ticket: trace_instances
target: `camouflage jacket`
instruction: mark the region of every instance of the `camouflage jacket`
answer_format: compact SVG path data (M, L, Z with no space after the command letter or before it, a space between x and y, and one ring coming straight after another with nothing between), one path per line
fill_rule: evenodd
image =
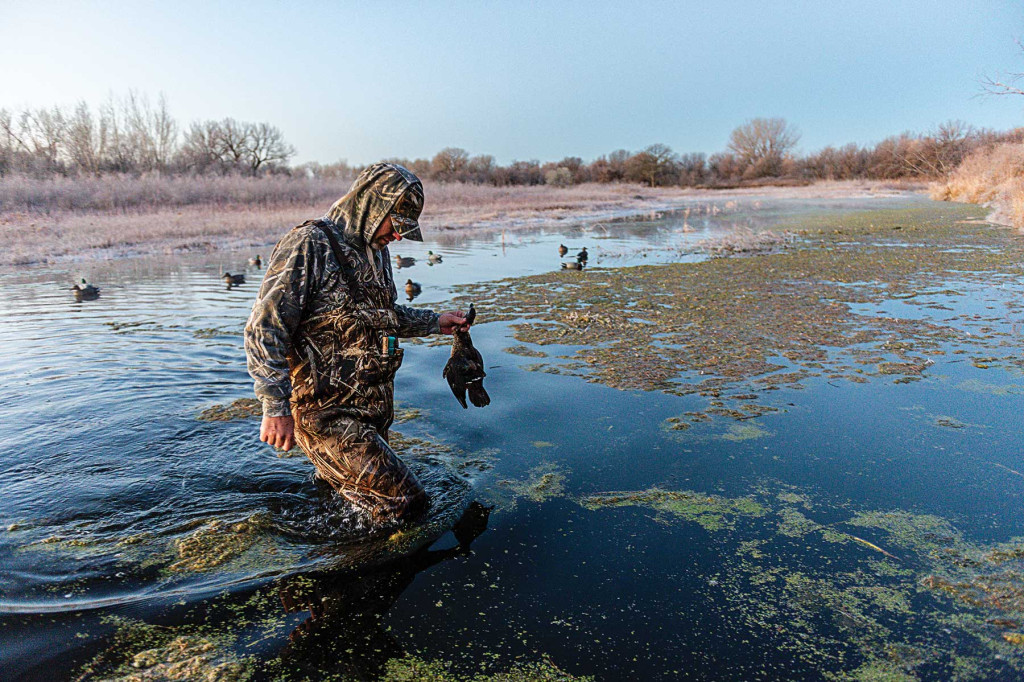
M393 379L402 359L402 349L389 356L385 351L383 338L423 336L439 332L439 316L432 311L396 305L397 295L387 247L378 251L369 248L371 237L402 195L411 188L423 195L419 180L405 168L390 164L374 164L363 173L346 196L339 199L324 218L295 227L275 246L244 334L248 368L265 416L285 416L291 413L289 401L299 411L325 411L369 421L384 429L390 425L393 408ZM328 236L329 230L335 238L337 257Z

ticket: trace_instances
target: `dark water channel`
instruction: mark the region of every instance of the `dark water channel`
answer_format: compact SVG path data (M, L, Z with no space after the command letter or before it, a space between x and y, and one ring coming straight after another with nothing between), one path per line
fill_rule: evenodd
M284 677L333 673L371 680L388 660L408 654L449 662L456 671L502 670L522 661L548 660L569 673L607 679L820 679L814 647L834 651L858 639L836 671L863 670L872 645L886 638L844 621L845 602L816 611L795 635L773 614L772 598L788 599L786 591L745 592L736 574L769 571L788 587L819 573L853 574L866 558L880 568L884 555L854 541L802 556L811 542L777 531L791 509L825 528L863 510L893 511L947 520L967 542L1000 544L1023 534L1020 418L1024 376L953 360L940 360L924 381L896 386L890 381L836 384L823 379L773 392L769 403L780 410L747 424L716 424L692 434L668 431L665 420L697 407L702 399L615 389L556 374L523 370L537 360L505 351L516 344L507 322L475 326L474 338L488 364L489 408L462 410L440 377L448 346L409 345L396 384L403 436L448 446L416 445L420 471L439 473L432 531L417 539L360 543L348 516L312 482L305 457L280 457L257 439L258 419L197 420L203 409L252 396L240 337L261 273L249 266L247 284L227 290L217 274L240 271L250 253L221 253L24 269L0 277L0 679L65 679L111 658L134 622L183 629L217 641L233 656L276 661L271 671ZM418 261L396 272L396 281L415 280L425 291L412 305L440 306L457 285L558 269L557 245L589 248L592 268L700 259L694 244L738 229L763 229L824 210L841 212L905 206L922 198L702 206L679 214L391 248ZM769 513L680 511L637 504L592 508L580 503L586 495L651 489L693 491L725 501L754 495ZM888 315L989 314L1012 326L1001 305L1021 295L1020 282L978 288L955 300L958 311L930 311L893 300ZM871 621L891 634L916 627L914 596ZM444 534L473 500L494 508L489 517ZM99 300L76 302L66 287L83 275L101 287ZM938 630L911 636L923 649L961 646ZM951 668L925 662L915 669L923 679L943 679ZM888 536L864 526L856 536L883 550ZM964 661L1001 655L964 649ZM833 592L820 585L810 592L831 604ZM995 665L992 675L1015 680L1014 670ZM426 249L442 252L443 263L428 265ZM430 552L410 552L439 535ZM892 571L919 570L909 558Z

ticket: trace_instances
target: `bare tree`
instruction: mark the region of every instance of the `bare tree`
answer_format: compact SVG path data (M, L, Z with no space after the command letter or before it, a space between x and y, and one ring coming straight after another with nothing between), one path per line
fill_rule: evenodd
M750 177L768 176L780 174L783 168L783 162L795 147L800 137L796 129L781 118L755 118L733 130L728 145L729 150L733 152L744 167L744 175Z
M247 153L249 170L253 175L257 174L260 168L286 162L295 152L294 148L285 142L283 135L278 128L267 123L259 123L257 124L243 124L247 137Z
M436 179L449 181L456 179L459 174L463 171L468 163L469 156L465 150L460 148L450 147L443 149L434 156L431 162L431 168L432 174Z
M70 162L77 171L93 174L99 174L106 150L106 132L104 122L95 120L91 111L85 101L80 101L69 119L66 134L66 143L67 153Z
M675 184L678 179L678 156L665 144L654 144L629 158L626 164L626 179L645 183L652 187Z
M1003 74L998 74L994 77L984 76L981 80L982 90L984 94L993 95L1024 95L1024 89L1018 85L1024 78L1024 72L1010 72ZM1024 51L1024 43L1020 38L1014 41L1023 53Z

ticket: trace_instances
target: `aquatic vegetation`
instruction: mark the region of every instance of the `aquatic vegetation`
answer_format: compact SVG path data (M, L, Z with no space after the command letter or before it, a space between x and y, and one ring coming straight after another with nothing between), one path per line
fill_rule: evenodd
M726 433L721 435L722 439L736 442L764 438L772 435L772 433L763 429L757 424L748 422L743 424L731 425Z
M525 357L540 358L547 357L547 354L541 351L529 348L528 346L522 345L517 345L502 349L506 353Z
M403 409L399 409L395 411L394 419L394 423L399 424L419 419L425 414L420 408L405 408Z
M760 517L767 511L759 502L750 497L730 498L687 491L672 491L652 488L645 491L609 493L585 496L578 501L583 507L593 510L605 508L634 506L650 508L660 513L666 524L673 517L696 523L710 532L733 528L738 517Z
M542 464L530 470L525 480L511 480L507 479L498 481L497 486L508 490L513 494L512 505L518 499L522 498L534 502L541 503L563 495L566 476L565 472L554 464Z
M128 682L144 682L148 680L206 680L210 682L242 682L250 677L252 665L251 660L237 656L228 649L232 638L222 635L216 636L202 635L193 630L152 625L140 621L111 617L107 621L117 626L108 646L82 668L78 679L91 679Z
M451 671L451 666L443 661L427 660L409 655L402 658L389 660L380 682L592 682L594 678L587 676L575 676L562 671L549 661L519 664L506 671L494 673L460 674Z
M216 405L202 411L197 418L202 421L227 421L262 416L262 406L259 400L252 398L240 398L227 405Z
M1007 365L1016 362L1006 332L987 327L984 320L964 319L959 324L865 312L863 305L899 298L917 304L912 295L927 290L939 299L951 282L984 282L994 274L1018 276L1024 272L1024 244L1007 231L964 219L982 218L983 212L973 207L941 205L890 211L868 211L835 217L819 214L788 227L801 231L802 241L783 251L749 257L592 271L584 281L557 272L460 287L457 302L475 301L498 314L520 318L512 327L517 341L541 346L558 344L578 347L566 361L554 359L526 369L573 375L621 389L656 390L679 395L716 391L750 396L779 387L797 388L820 376L860 383L871 377L892 377L899 383L920 379L952 344Z
M704 575L711 598L729 602L731 617L770 641L809 676L835 680L916 680L925 669L928 678L987 679L1024 674L1024 634L1019 632L1024 616L1024 539L989 547L969 542L947 519L900 510L886 511L865 510L825 526L807 515L816 506L809 494L761 485L755 497L728 499L702 493L655 489L581 497L584 508L637 507L658 511L657 521L671 524L676 517L695 522L716 533L717 550L726 559L719 570ZM869 539L848 532L854 527Z
M174 572L190 571L195 572L207 571L224 564L238 557L255 545L265 533L270 518L264 514L257 514L245 520L233 523L227 523L219 518L211 520L185 536L174 540L172 544L177 560L168 566L168 570ZM261 551L275 553L274 547L266 547Z

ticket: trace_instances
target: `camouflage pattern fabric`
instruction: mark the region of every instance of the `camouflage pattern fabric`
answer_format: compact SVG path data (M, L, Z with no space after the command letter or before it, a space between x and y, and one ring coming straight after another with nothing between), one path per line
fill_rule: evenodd
M318 476L382 522L408 515L424 494L416 478L387 446L387 434L393 419L393 379L402 362L403 349L390 356L382 352L383 338L423 336L439 332L439 316L431 311L398 305L388 249L371 249L373 233L408 191L422 198L422 185L413 173L396 164L376 164L366 169L324 218L299 225L282 238L268 261L264 279L244 332L249 372L266 416L295 416L297 441L314 464ZM327 233L333 234L338 250L336 256Z

